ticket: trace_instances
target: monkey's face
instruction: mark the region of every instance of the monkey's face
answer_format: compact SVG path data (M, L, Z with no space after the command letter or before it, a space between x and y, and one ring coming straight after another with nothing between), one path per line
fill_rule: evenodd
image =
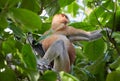
M58 14L54 16L53 19L54 25L56 21L57 24L58 23L62 23L67 24L69 21L68 17L64 14Z

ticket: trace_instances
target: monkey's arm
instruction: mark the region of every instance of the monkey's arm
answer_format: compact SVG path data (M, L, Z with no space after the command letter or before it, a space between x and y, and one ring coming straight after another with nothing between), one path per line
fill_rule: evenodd
M109 33L112 31L108 28L104 28L102 29L97 30L90 32L89 32L82 30L77 29L77 32L72 34L73 35L69 35L68 37L70 41L84 41L82 40L87 41L92 41L98 39L102 37L102 33L100 32L105 31Z
M66 35L70 41L91 41L99 38L102 37L101 31L106 31L110 32L111 30L107 28L105 28L97 30L91 32L80 29L77 29L73 27L67 27L67 28L61 31L57 31L54 33L62 34Z
M68 39L71 41L90 41L95 40L103 36L102 35L101 33L96 33L94 34L90 34L87 36L82 36L76 35L68 36Z
M90 32L82 30L78 30L77 28L77 32L73 33L70 35L68 35L68 39L71 41L90 41L95 40L102 37L101 31L103 30L97 30Z

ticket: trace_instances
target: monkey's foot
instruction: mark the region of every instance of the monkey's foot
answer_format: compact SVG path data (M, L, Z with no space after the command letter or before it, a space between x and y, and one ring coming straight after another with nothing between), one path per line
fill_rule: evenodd
M42 74L47 70L51 70L52 68L48 63L48 61L44 59L42 59L37 62L37 67L41 74Z

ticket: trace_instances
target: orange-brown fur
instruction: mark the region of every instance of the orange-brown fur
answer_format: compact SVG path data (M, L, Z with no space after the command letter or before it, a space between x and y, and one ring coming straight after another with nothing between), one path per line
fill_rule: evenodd
M73 27L67 25L67 24L69 21L68 17L64 14L58 14L54 16L52 22L51 28L50 30L54 31L51 33L53 34L43 40L42 43L43 47L45 50L46 51L50 48L52 44L58 40L62 40L64 42L65 48L65 49L61 51L65 51L64 50L68 52L65 54L69 54L65 57L67 60L68 61L64 60L65 61L64 63L65 67L63 69L64 71L68 72L70 68L70 65L74 63L75 59L75 50L73 46L71 41L87 40L87 41L96 39L101 37L102 36L100 32L101 32L101 30L90 32L85 31L80 29L77 29ZM55 65L60 67L57 67L58 71L61 70L62 70L61 68L59 64L57 64ZM44 33L44 35L49 33L49 31L48 31ZM55 51L59 50L60 49L56 48ZM48 58L48 56L45 57ZM68 57L69 59L69 60L67 59Z
M57 34L53 35L55 34L52 35L48 37L42 41L42 45L45 51L47 51L47 50L56 40L61 39L63 39L59 36L61 35L55 35ZM75 58L75 50L71 42L70 41L66 41L67 43L67 47L70 60L70 64L72 64L74 62ZM59 49L58 48L58 50L59 50Z

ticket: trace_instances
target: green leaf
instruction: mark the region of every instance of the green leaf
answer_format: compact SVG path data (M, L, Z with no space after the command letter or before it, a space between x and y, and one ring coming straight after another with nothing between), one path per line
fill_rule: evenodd
M0 28L4 28L3 29L7 27L8 25L7 19L6 19L5 15L1 14L0 15Z
M97 59L99 57L104 54L105 48L105 44L103 40L101 39L99 39L99 40L91 42L87 44L84 51L86 56L88 57L88 59L93 61Z
M115 20L113 17L114 24L115 22L115 27L116 31L120 31L120 26L119 28L120 24L119 21L120 23L120 13L119 15L120 11L120 7L118 6L116 11L116 15Z
M83 55L83 52L81 48L80 47L76 47L75 50L77 58L76 59L78 58L79 59L81 60L82 59L86 56Z
M120 43L120 32L113 32L112 37L113 38L114 38L117 43Z
M77 78L69 74L64 72L60 72L60 74L62 81L79 81Z
M92 74L99 74L101 71L104 72L104 68L106 60L105 57L105 55L102 55L98 57L99 58L95 60L92 64L87 66L86 69ZM107 54L107 56L108 56L108 55ZM107 59L108 59L108 58L107 57ZM100 69L101 69L101 70L100 71Z
M115 16L113 15L114 13L113 11L111 18L110 16L109 20L106 25L112 29L114 30L112 31L120 31L120 26L119 28L120 24L119 21L120 23L120 13L119 15L120 11L120 7L118 5L115 13Z
M22 48L21 52L22 51L21 53L18 53L20 58L21 58L21 60L24 65L25 66L21 66L21 67L23 70L28 76L30 81L38 81L39 76L39 72L37 70L37 64L35 55L33 53L31 48L29 44L25 44Z
M21 29L20 28L15 26L16 25L11 24L10 26L9 24L10 29L12 30L15 35L15 36L20 37L20 38L24 36L24 35Z
M18 40L19 41L16 40L15 46L20 52L23 46L23 42L22 42Z
M28 74L30 81L38 81L39 77L39 73L40 72L31 70L26 72L28 72Z
M23 8L30 10L36 13L38 13L40 10L38 0L22 0L21 5L20 7ZM32 5L32 6L31 7L31 5Z
M107 77L106 81L120 81L120 71L114 71L110 73L107 75Z
M88 31L93 30L97 28L93 26L89 23L85 22L74 22L76 23L72 23L69 25L79 29L90 30Z
M57 74L55 72L51 71L47 70L49 71L44 71L46 72L42 75L44 76L41 76L41 80L39 81L43 80L41 81L56 81L57 79Z
M9 68L0 68L0 81L17 81L17 79L14 72Z
M59 0L59 3L61 7L66 7L64 6L68 5L74 1L76 0Z
M120 57L119 57L111 64L110 65L110 66L112 69L116 69L119 65L120 67Z
M69 11L66 11L70 13L74 16L76 16L76 15L78 12L79 6L74 0L74 2L69 5L68 4L68 9L67 10Z
M2 43L2 49L5 54L11 53L15 52L16 47L15 46L15 40L12 38L8 38L7 40Z
M42 33L40 34L42 34L46 31L50 29L51 25L50 23L43 23L42 25L42 29L38 31L38 34Z
M17 4L19 4L17 3L21 1L19 0L0 0L0 7L3 7L1 8L5 7L6 9L9 8L13 7Z
M99 20L103 26L107 26L106 25L110 20L112 16L112 13L108 12L104 12L99 18L101 20Z
M13 10L12 8L8 14L10 18L14 21L15 20L17 24L21 24L19 25L23 28L22 29L30 31L37 30L35 29L40 29L42 24L42 22L39 16L36 14L28 10L24 9L17 8L13 8Z
M74 66L74 76L80 80L81 81L88 81L88 77L87 72L86 74L83 68L78 68L82 66ZM83 61L82 62L83 64Z
M37 69L37 65L35 55L34 55L30 46L30 45L27 44L23 46L22 49L22 57L25 67L30 70L36 70Z
M53 5L49 5L48 3L48 5L45 9L48 15L51 16L55 15L60 9L60 8L59 4L57 0L54 1L53 0L51 4Z
M105 20L104 19L104 15L102 14L107 13L108 13L109 10L109 6L112 5L112 1L108 0L107 1L100 6L99 6L92 11L90 15L86 18L89 23L95 26L102 24L98 22L100 22L104 20L104 21L106 21L104 23L106 22L107 24L108 19L105 18L107 20ZM109 14L105 14L110 16L113 15L109 12ZM107 9L108 11L106 11ZM105 17L106 17L106 16L105 15ZM109 18L109 17L108 16L108 18Z
M8 24L7 20L5 16L7 15L3 14L0 14L0 36L2 39L2 35L4 31L4 30L8 25Z

